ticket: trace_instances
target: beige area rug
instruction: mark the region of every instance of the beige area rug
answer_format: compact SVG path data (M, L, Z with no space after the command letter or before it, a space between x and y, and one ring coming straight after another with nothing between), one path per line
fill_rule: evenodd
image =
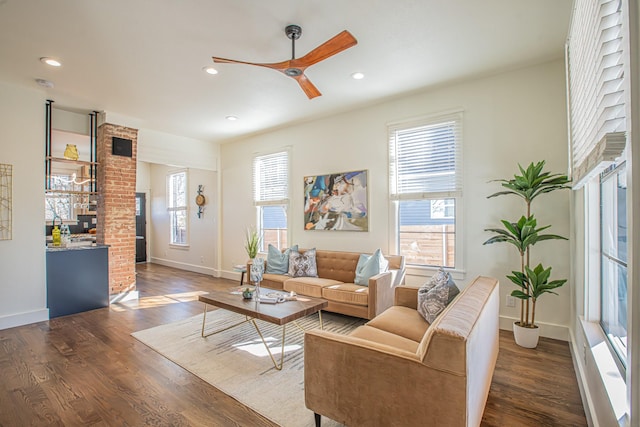
M133 333L132 336L180 366L274 422L284 427L300 427L315 426L313 412L306 408L304 402L304 371L303 332L292 323L286 326L285 355L282 371L276 370L259 336L250 322L205 338L201 338L202 314L184 320ZM205 332L214 331L244 320L244 316L220 309L207 312ZM345 334L362 324L364 320L323 312L324 329ZM256 321L278 363L281 351L281 327L266 322ZM297 321L305 329L311 329L319 326L317 314ZM322 425L328 427L341 425L323 416Z

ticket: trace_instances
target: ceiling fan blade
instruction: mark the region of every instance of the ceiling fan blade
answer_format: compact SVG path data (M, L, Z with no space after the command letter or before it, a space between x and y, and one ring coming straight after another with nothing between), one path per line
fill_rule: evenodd
M279 71L283 71L288 68L290 61L284 61L277 63L255 63L236 60L217 57L211 57L215 63L230 63L250 65L259 66L274 69Z
M323 95L320 92L306 76L305 74L300 74L302 75L293 77L298 83L310 100L318 96Z
M300 58L291 60L290 62L290 66L300 68L306 68L345 50L357 44L357 41L353 35L346 30L345 30L314 49Z

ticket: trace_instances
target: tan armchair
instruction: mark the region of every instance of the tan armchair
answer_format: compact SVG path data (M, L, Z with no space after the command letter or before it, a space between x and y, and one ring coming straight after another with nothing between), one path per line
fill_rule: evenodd
M486 277L478 277L461 292L430 326L416 310L418 288L405 286L396 287L395 305L347 336L316 329L305 333L305 403L314 413L319 427L321 414L349 426L474 426L480 425L498 353L498 313L499 307L498 280Z

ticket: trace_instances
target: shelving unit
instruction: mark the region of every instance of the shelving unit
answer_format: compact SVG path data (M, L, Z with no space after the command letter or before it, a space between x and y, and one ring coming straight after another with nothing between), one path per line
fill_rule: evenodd
M69 206L73 209L74 215L95 215L96 197L99 193L97 183L97 169L99 165L96 160L97 154L97 112L90 112L89 160L74 160L54 155L52 148L52 120L53 100L47 100L45 113L46 117L45 156L45 194L54 195L61 198L68 198L68 200L53 202ZM68 169L72 166L67 176L59 171L64 168Z

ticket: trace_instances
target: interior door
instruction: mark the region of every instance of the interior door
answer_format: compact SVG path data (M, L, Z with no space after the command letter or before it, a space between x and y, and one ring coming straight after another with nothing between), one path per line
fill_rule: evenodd
M146 247L146 198L144 193L136 193L136 262L146 262L147 258Z

